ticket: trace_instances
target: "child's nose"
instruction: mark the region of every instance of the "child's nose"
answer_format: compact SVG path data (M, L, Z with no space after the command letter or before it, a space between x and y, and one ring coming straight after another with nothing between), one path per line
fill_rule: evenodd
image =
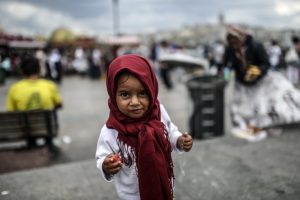
M137 96L135 94L133 97L132 95L131 101L131 105L134 105L139 104L139 100Z

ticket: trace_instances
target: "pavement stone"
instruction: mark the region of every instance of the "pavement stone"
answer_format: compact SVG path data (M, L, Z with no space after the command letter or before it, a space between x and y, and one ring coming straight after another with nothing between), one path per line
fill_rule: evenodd
M283 199L292 200L297 200L300 196L300 176L299 172L300 166L300 160L298 159L300 155L299 146L300 138L295 128L290 130L286 130L284 134L276 137L271 137L263 141L251 143L235 138L229 135L223 137L201 141L196 140L193 148L191 152L179 155L173 154L175 170L175 191L176 199L187 200L209 199L258 200L262 199L267 200L279 200ZM66 164L61 164L49 167L4 174L0 176L0 189L2 193L1 199L5 200L14 199L30 200L41 199L45 200L64 199L100 199L113 200L117 199L113 184L104 181L96 168L94 159L84 161L80 161ZM2 195L7 191L8 195Z

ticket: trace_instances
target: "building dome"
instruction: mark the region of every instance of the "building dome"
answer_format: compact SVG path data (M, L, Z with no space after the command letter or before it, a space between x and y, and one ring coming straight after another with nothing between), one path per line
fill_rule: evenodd
M60 28L59 28L53 31L53 32L50 37L49 42L52 43L69 43L74 41L75 39L75 35L69 30L66 28L62 27Z

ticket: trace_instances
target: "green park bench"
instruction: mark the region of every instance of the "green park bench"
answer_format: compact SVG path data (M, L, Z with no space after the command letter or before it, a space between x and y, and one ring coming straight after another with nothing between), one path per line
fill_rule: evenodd
M34 145L34 141L39 138L43 138L45 140L45 144L49 147L53 147L52 139L57 136L58 132L58 122L56 112L56 110L35 110L33 111L28 111L0 112L0 142L9 142L22 141L26 141L28 149Z

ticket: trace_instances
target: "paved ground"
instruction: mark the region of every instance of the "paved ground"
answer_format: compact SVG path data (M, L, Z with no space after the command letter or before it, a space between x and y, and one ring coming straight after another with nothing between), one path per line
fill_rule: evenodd
M113 200L117 199L113 185L102 180L96 168L94 158L95 148L100 128L105 121L108 112L106 104L106 98L104 86L104 81L92 81L75 77L66 78L60 88L65 104L64 108L59 112L60 126L60 132L56 142L61 150L55 155L49 154L45 148L30 151L26 150L9 151L5 150L0 151L0 166L6 166L13 165L19 161L19 167L12 170L3 171L0 175L0 199L46 200L67 199L90 199ZM196 141L191 152L181 155L174 154L176 181L176 199L185 200L212 199L253 200L260 199L269 200L280 199L296 200L300 199L300 176L299 172L300 166L300 144L299 127L286 127L282 135L270 137L260 142L251 143L232 137L228 132L230 125L227 111L225 116L226 128L226 136L208 140ZM165 104L173 120L181 130L188 130L187 122L192 106L185 87L182 83L177 83L175 89L167 92L162 86L160 93L161 102ZM8 87L0 87L0 109L4 110L4 95ZM230 96L230 84L226 91L226 103Z

